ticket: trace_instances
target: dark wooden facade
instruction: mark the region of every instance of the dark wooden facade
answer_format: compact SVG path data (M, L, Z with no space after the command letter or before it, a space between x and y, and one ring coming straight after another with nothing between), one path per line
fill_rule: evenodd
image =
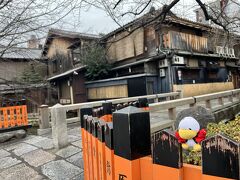
M138 74L150 74L155 78L154 81L146 81L145 85L142 85L143 91L142 95L153 91L147 90L154 86L154 92L159 93L167 92L175 90L182 90L185 85L191 84L195 87L203 83L210 87L209 84L216 83L216 91L226 90L240 87L239 76L238 53L238 43L236 35L231 35L229 39L222 30L198 23L177 17L169 12L165 19L161 24L157 19L150 21L158 15L161 10L157 10L143 16L112 32L102 38L102 42L107 45L109 62L114 65L113 72L115 72L115 77L119 77L130 76ZM211 93L213 89L209 89L209 91L199 92L196 94ZM186 91L184 96L189 96ZM222 48L221 52L218 47ZM229 85L223 86L227 83Z

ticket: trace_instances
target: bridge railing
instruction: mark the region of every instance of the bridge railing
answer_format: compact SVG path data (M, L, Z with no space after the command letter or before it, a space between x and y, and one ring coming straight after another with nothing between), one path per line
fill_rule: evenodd
M176 99L181 98L181 92L179 91L176 92L166 93L150 95L140 96L125 98L115 99L103 101L99 101L82 103L75 104L65 105L61 107L61 111L69 112L70 111L77 111L78 113L77 117L71 118L67 118L67 123L70 123L79 122L80 118L80 109L85 108L92 108L102 106L103 103L110 102L114 105L118 104L131 102L136 101L139 99L144 98L148 99L148 101L152 101L156 103L163 99L167 101L172 99ZM51 110L54 107L50 107Z
M51 115L51 123L52 129L53 143L55 147L55 148L59 148L63 147L67 145L67 124L69 123L80 122L81 113L81 109L100 107L103 103L110 102L114 105L121 103L125 103L135 101L141 98L147 98L149 102L150 101L158 102L158 101L163 99L168 100L172 99L181 98L181 92L179 91L180 92L175 92L169 93L150 95L133 97L127 98L117 99L102 101L91 102L75 104L67 105L61 106L63 105L58 104L47 109L50 110ZM70 111L77 111L77 117L71 118L67 118L67 112L69 112Z
M176 119L176 109L182 106L187 106L192 107L198 104L199 105L206 105L204 106L213 112L219 111L218 110L232 106L238 103L240 103L240 89L235 89L237 90L233 90L215 93L197 96L179 99L167 101L165 102L154 103L149 105L150 112L154 112L166 110L168 111L168 118L164 123L163 125L163 122L156 123L151 126L151 131L152 133L158 131L167 127L173 127L174 123ZM217 105L213 106L213 102L213 101L218 101L214 103L215 104Z

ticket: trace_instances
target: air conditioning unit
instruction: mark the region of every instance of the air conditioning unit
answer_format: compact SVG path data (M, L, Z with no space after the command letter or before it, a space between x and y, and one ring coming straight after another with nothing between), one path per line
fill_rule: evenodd
M166 67L168 67L168 63L167 59L163 59L165 60L160 60L159 63L159 68Z
M172 63L173 64L183 65L184 63L184 57L178 56L173 56Z
M224 47L220 46L216 46L216 53L220 55L223 55L224 53Z
M161 77L165 77L166 75L166 70L164 68L160 68L162 69L159 69L159 76Z
M229 48L228 51L228 55L231 57L235 57L235 53L233 48Z

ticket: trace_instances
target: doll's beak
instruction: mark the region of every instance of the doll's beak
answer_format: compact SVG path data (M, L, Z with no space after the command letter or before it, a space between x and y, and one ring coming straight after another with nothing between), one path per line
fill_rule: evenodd
M197 134L197 131L193 130L191 130L179 129L179 136L184 139L190 139L194 138Z

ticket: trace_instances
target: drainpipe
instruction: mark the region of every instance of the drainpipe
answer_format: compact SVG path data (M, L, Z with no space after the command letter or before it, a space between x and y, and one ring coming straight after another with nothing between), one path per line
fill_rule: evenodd
M73 92L72 83L73 79L72 81L72 77L70 77L68 81L69 82L68 86L69 84L70 94L71 104L74 104Z
M71 84L70 87L70 92L71 104L74 104L73 93L73 89Z
M172 59L175 53L171 50L166 51L168 52L162 50L161 46L160 48L159 46L159 52L160 52L165 55L168 62L168 67L169 83L169 89L171 93L173 90L173 73L171 67L172 63Z
M172 92L173 92L173 74L171 66L172 65L172 61L173 53L171 53L171 54L167 56L168 64L168 68L169 82L169 91Z

